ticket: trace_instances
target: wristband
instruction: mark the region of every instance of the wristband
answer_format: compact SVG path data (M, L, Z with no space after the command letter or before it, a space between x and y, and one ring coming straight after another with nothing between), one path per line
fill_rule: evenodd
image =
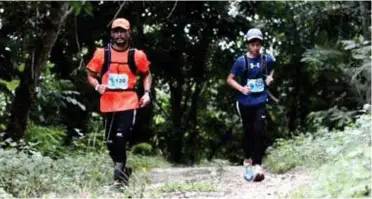
M98 86L99 88L100 84L98 84L95 86L95 90L98 91Z

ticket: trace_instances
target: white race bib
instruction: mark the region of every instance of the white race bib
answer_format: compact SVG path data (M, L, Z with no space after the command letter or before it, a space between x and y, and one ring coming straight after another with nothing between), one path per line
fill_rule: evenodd
M114 74L110 73L108 77L108 88L111 89L127 89L128 87L128 75L124 74Z
M260 78L256 79L248 79L247 84L247 86L251 89L249 90L253 93L261 92L264 91L265 85L263 79L264 78Z

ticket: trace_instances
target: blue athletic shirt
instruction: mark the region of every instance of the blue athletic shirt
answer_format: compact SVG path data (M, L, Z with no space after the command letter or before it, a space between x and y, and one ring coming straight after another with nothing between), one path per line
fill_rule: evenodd
M257 106L266 103L268 97L266 85L264 81L266 77L262 77L264 85L265 84L263 92L251 93L247 95L242 94L244 93L239 92L237 96L237 101L241 104L245 106ZM249 70L247 78L255 80L260 78L266 70L261 71L261 55L254 58L250 58L247 56L248 60ZM243 56L238 57L235 62L230 72L231 73L240 78L240 85L244 86L245 83L247 83L247 80L243 80L244 76L245 63L244 54ZM273 70L273 66L276 61L270 55L266 55L267 69L268 75Z

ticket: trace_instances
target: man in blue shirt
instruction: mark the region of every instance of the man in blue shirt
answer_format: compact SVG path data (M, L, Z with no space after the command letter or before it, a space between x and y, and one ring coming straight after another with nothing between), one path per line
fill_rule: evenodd
M273 80L274 69L273 71L274 58L268 55L260 53L263 42L263 36L261 31L256 28L251 28L245 36L248 49L247 53L237 58L227 78L227 83L233 88L238 91L237 100L237 109L243 123L244 133L243 145L245 158L243 164L245 168L245 176L246 180L260 181L264 179L264 174L261 166L264 153L264 137L265 113L265 106L268 99L267 87L270 85ZM240 80L239 84L235 77L239 77Z

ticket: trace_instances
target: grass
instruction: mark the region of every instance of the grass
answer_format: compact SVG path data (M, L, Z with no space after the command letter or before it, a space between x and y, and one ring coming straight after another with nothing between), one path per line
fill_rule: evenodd
M205 182L199 181L201 182L189 182L171 183L165 184L161 186L161 187L157 189L162 192L167 192L167 193L171 192L182 191L187 191L206 192L215 192L219 190L219 186L213 183L209 182Z
M323 128L314 134L305 134L298 136L291 140L279 140L276 145L268 150L268 155L264 163L265 167L269 168L275 172L282 173L297 167L303 167L309 169L313 178L311 185L303 186L296 192L291 195L296 198L351 197L371 197L371 133L371 115L364 115L356 121L354 125L346 128L342 131L335 131L329 132Z
M163 157L159 156L149 156L135 155L131 154L133 155L129 155L127 162L128 166L131 167L136 170L140 170L145 172L150 170L152 168L165 168L172 167L172 164L166 161Z
M153 198L160 198L164 197L169 194L183 192L183 193L188 192L221 192L223 189L221 185L216 183L217 182L203 181L196 181L192 182L170 182L163 184L160 186L156 188L151 190L147 190L143 195L144 197Z
M30 155L14 150L7 150L0 153L0 188L0 196L6 195L8 197L25 198L36 197L46 198L53 197L82 197L82 195L89 193L89 197L99 197L112 195L117 196L117 192L113 191L112 183L113 175L112 171L113 164L107 153L90 152L83 155L79 155L67 157L55 160L37 153ZM131 183L132 188L137 190L141 183L146 183L141 174L153 167L167 167L171 165L162 158L154 156L137 156L129 154L128 161L128 165L135 169Z

